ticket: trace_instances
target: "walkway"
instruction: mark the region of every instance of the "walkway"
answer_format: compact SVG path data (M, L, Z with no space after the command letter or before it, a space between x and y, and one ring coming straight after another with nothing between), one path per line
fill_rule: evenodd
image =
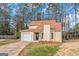
M77 41L73 40L75 41L67 42L63 43L59 48L60 48L58 52L57 52L55 56L79 56L79 40Z
M17 56L19 54L17 53L21 53L20 52L25 46L29 44L29 42L24 42L20 41L15 43L9 44L5 44L7 45L0 46L0 53L8 53L8 56Z

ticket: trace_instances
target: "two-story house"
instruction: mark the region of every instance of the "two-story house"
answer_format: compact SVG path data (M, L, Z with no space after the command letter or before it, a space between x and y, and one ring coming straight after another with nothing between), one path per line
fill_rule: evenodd
M60 22L56 22L56 20L38 20L40 21L36 20L38 21L32 21L29 25L29 29L23 30L21 32L21 40L24 41L51 41L58 42L62 42L62 38L61 27L61 23Z

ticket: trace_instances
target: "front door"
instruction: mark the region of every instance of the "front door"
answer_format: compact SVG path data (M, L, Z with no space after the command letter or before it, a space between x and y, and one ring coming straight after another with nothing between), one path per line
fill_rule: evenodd
M37 31L36 36L36 40L39 40L39 33Z

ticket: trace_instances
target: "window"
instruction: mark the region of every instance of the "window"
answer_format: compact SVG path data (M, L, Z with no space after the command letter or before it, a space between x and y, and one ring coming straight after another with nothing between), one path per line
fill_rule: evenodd
M51 33L51 39L53 39L53 33Z
M43 39L43 33L41 33L42 35L41 39Z

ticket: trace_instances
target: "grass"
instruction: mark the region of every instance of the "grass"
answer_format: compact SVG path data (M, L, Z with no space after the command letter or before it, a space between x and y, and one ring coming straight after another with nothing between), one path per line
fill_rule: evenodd
M35 56L51 56L55 54L58 50L58 47L54 46L42 46L44 47L35 48L31 48L28 53L28 55Z
M51 44L39 43L40 42L36 43L37 42L33 43L32 43L27 46L20 52L19 56L52 56L57 52L59 48L58 48L60 44L56 43Z
M0 46L12 43L20 41L17 39L7 39L3 41L0 41Z

